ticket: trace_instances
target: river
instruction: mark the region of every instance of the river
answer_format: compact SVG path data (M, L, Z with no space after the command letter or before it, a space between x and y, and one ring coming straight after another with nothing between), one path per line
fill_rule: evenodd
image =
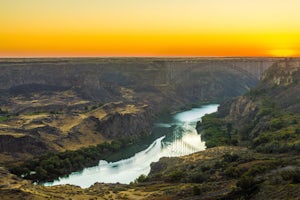
M97 182L112 183L123 183L128 184L143 174L147 175L150 171L150 165L152 162L156 162L162 157L173 157L186 155L206 149L205 143L201 141L201 139L195 128L198 121L206 114L212 113L217 111L218 104L211 104L208 105L177 113L173 115L159 117L154 125L153 132L151 136L144 141L129 148L111 157L109 162L102 160L100 160L97 166L86 168L83 171L71 173L68 177L63 177L53 182L43 184L46 186L65 184L70 184L79 186L83 188L89 187Z

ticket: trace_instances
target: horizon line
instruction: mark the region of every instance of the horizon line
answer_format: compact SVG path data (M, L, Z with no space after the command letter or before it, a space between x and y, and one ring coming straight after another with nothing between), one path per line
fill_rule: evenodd
M300 56L7 56L1 57L0 55L0 59L38 59L57 58L300 58Z

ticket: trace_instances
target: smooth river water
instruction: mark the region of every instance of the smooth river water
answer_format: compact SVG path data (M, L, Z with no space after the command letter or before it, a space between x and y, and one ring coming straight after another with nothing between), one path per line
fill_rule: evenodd
M86 168L82 171L73 173L66 177L61 178L51 183L45 183L44 185L48 186L64 184L71 184L86 188L97 182L112 183L123 183L128 184L143 174L147 175L150 171L150 165L152 162L156 162L162 157L171 157L182 156L206 149L205 142L202 142L200 136L195 129L197 121L199 121L206 114L212 113L217 111L218 104L211 104L198 108L194 108L190 110L181 112L170 116L159 117L153 130L153 134L142 143L125 149L121 152L115 155L110 158L111 162L100 160L97 166Z

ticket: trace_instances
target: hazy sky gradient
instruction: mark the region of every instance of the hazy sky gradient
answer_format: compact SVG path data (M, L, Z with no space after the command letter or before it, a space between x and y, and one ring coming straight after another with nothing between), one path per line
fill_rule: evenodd
M300 0L294 0L180 0L0 0L0 56L4 57L9 56L271 56L300 56Z

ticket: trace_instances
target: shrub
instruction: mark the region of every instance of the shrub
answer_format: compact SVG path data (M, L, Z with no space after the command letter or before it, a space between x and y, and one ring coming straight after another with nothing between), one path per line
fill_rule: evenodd
M300 183L300 171L299 169L296 169L292 170L286 170L281 172L281 174L280 174L283 179L283 180L287 181L291 180L292 182L297 184Z
M270 122L271 131L272 130L278 130L284 127L284 121L280 118L273 118Z
M267 153L281 153L288 152L290 150L288 145L282 142L274 141L267 143L263 145L258 146L256 149L258 152Z
M193 186L193 195L201 195L202 191L201 188L200 188L197 186Z
M239 155L235 154L231 154L227 153L223 155L223 161L226 162L234 162L238 160L239 159Z
M225 175L229 177L236 178L240 176L241 174L241 173L240 169L231 166L227 168L224 172Z
M238 181L236 185L243 190L247 190L251 188L256 186L256 182L255 182L253 177L251 176L245 176L245 175L241 177Z
M253 143L253 147L263 144L268 143L270 141L270 137L266 134L262 133L264 134L259 135L258 137L254 138Z
M263 165L256 165L252 167L247 171L247 175L252 176L256 175L257 174L264 173L268 168L267 166Z
M149 178L145 175L144 174L140 175L137 179L136 178L134 182L135 184L140 183L146 182L148 179Z
M250 196L256 191L258 190L258 186L256 182L252 176L247 176L245 175L241 177L236 184L236 185L238 188L238 193L243 196L249 197Z
M294 143L292 147L293 150L300 151L300 141L298 141Z
M185 175L185 173L181 170L178 169L178 170L170 172L170 174L168 176L168 180L172 182L176 182L181 180Z
M211 169L211 166L207 165L203 165L202 167L201 165L201 170L203 171L207 171Z
M207 180L207 175L202 172L202 170L197 170L196 172L192 173L189 179L189 181L193 182L194 183L201 183Z

